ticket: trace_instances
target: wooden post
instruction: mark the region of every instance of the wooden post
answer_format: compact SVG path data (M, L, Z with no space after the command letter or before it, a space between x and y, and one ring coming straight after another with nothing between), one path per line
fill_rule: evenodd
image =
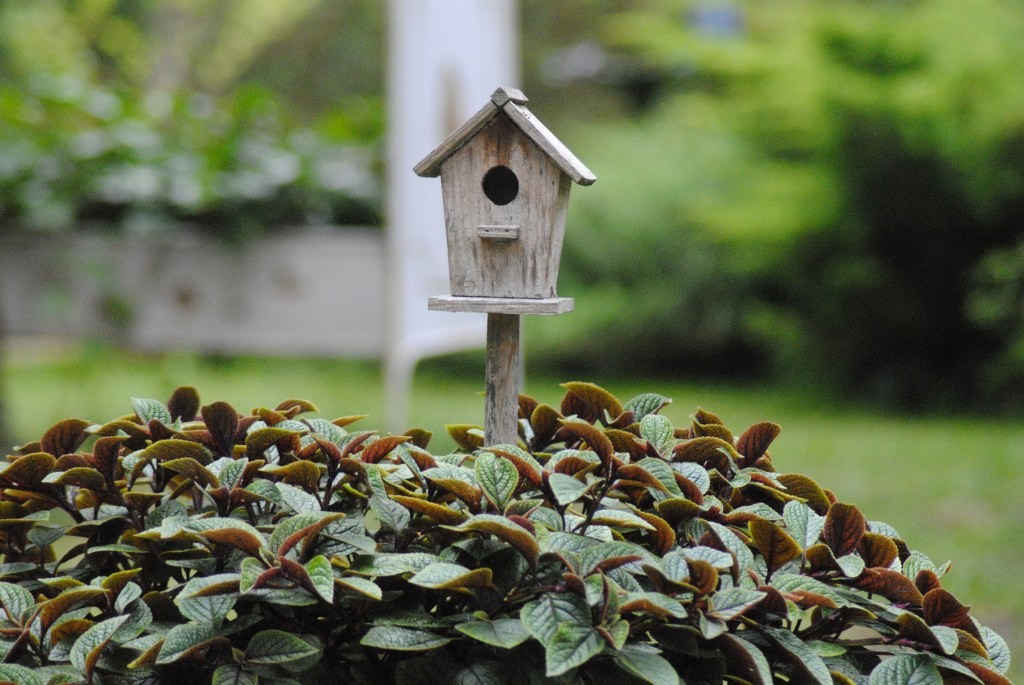
M518 400L521 362L520 341L520 315L514 314L487 313L487 344L485 378L486 382L485 426L485 445L518 443Z

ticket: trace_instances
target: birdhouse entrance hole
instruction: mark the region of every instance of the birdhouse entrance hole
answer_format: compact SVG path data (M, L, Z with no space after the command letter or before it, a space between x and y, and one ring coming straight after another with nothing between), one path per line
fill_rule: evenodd
M487 198L496 205L507 205L517 198L519 190L519 181L515 173L509 168L503 165L499 165L488 170L482 181L482 189Z

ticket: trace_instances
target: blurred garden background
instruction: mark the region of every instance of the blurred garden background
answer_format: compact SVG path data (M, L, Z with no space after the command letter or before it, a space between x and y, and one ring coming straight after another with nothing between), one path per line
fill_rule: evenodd
M597 174L598 184L572 196L559 292L577 299L573 315L527 320L527 391L557 403L560 381L593 380L622 398L650 390L675 398L668 415L680 426L698 406L719 413L734 430L764 419L784 425L773 453L779 469L807 473L873 518L888 521L938 563L955 560L947 585L1024 655L1024 599L1015 587L1024 554L1018 541L1024 522L1024 264L1024 4L1002 0L520 0L522 83L533 111ZM17 235L44 235L55 244L83 231L114 235L126 244L142 236L174 237L183 224L216 234L228 245L243 245L283 224L382 225L386 6L377 0L151 0L0 0L0 251ZM329 414L368 413L367 427L379 426L384 400L376 361L198 354L187 349L148 355L120 346L116 325L137 315L116 290L102 300L110 334L75 340L7 337L0 377L3 445L27 442L65 415L102 421L130 410L130 396L166 398L177 384L196 384L207 402L223 398L240 408L299 395ZM411 421L437 432L435 448L446 449L443 425L482 421L482 354L470 353L428 360L416 375ZM57 295L43 302L49 316L66 316L66 302Z

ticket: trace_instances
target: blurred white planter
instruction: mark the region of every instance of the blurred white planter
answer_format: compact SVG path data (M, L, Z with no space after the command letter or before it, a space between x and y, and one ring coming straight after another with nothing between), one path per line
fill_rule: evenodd
M152 237L121 237L92 234L10 234L0 237L0 313L7 335L97 336L112 338L137 349L158 351L185 349L211 353L305 354L381 358L386 317L384 310L385 249L382 231L367 228L303 227L233 245L191 231Z

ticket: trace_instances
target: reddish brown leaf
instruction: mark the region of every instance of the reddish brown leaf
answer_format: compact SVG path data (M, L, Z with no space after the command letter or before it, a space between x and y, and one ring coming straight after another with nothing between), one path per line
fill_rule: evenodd
M749 427L739 438L736 445L737 451L746 458L746 464L752 464L764 455L770 445L781 432L781 428L778 424L767 422L762 422Z
M483 447L484 437L483 429L476 425L462 424L450 424L445 426L449 435L461 449L472 452Z
M614 429L608 429L604 432L612 443L616 452L621 453L628 453L631 460L638 460L643 458L648 455L647 450L647 445L642 442L632 433L626 430Z
M650 537L654 550L660 555L664 555L671 550L676 541L676 535L673 527L666 522L662 517L642 510L637 508L633 508L632 512L654 527L654 530L647 531L647 535Z
M837 558L854 552L858 547L866 531L866 521L863 515L856 506L837 502L830 507L826 516L825 525L822 535L824 542L830 547Z
M982 665L967 661L960 662L969 669L976 676L981 680L984 685L1013 685L1009 679L997 672Z
M788 494L803 499L811 509L820 515L824 515L830 507L831 503L824 490L814 481L808 477L798 474L779 474L776 479L785 487Z
M876 533L866 532L859 543L858 549L865 562L866 567L874 567L889 568L898 556L898 549L896 545L889 537Z
M200 398L197 389L191 386L181 386L174 390L167 403L167 407L173 421L180 419L183 421L191 421L195 419L200 408Z
M672 461L684 461L698 463L709 469L713 468L722 473L727 473L731 471L730 456L733 460L738 456L733 445L729 442L717 437L704 436L686 440L677 444L673 449Z
M302 488L308 492L315 492L321 475L320 467L314 462L299 460L283 466L264 466L260 471L281 479L285 482Z
M600 421L606 425L623 413L623 407L620 401L604 389L592 383L580 382L570 382L561 385L568 391L562 401L561 408L561 415L568 417L574 415L589 423Z
M699 408L693 416L693 423L700 425L724 425L724 421L716 414Z
M977 639L969 633L961 629L956 629L958 640L958 650L969 652L987 659L990 655L986 647Z
M749 528L753 541L764 558L769 575L785 564L801 555L802 551L800 547L793 538L780 527L769 521L762 519L757 519L749 522Z
M856 581L855 585L859 588L868 592L881 595L895 603L903 605L920 606L923 600L923 596L911 580L899 572L885 569L872 568L866 570Z
M407 442L411 439L408 436L397 435L393 436L387 436L379 438L363 448L360 454L360 459L365 463L378 463L400 444Z
M280 402L275 409L280 412L294 412L292 416L299 414L297 413L318 412L319 410L315 405L308 401L300 399L290 399Z
M422 449L426 449L431 441L434 432L419 428L410 428L403 433L403 435L409 438L411 444Z
M260 558L260 550L264 548L264 543L259 537L245 530L235 527L225 527L199 531L199 534L213 542L220 544L226 544L236 548L253 557Z
M758 607L774 615L784 616L788 614L788 608L785 597L778 589L771 586L763 585L757 588L760 592L765 592L767 596L762 601Z
M90 435L84 431L92 423L79 419L65 419L48 429L41 439L41 451L49 453L55 457L59 457L65 454L74 452Z
M701 560L689 559L687 563L690 572L690 576L687 583L696 589L698 595L706 595L713 592L717 589L719 577L716 569L708 562Z
M559 421L563 416L552 407L542 403L534 409L530 417L530 422L534 435L532 447L536 450L543 449L553 440L561 425Z
M288 536L280 545L277 553L280 557L284 557L293 548L300 542L303 542L303 547L299 554L306 555L306 550L311 541L329 524L344 517L346 514L339 512L335 512L325 515L314 523L302 528Z
M567 418L560 421L566 430L586 442L589 447L597 454L601 462L608 469L615 455L614 447L601 429L592 424L580 419Z
M93 446L93 461L95 468L101 472L110 482L113 482L116 469L118 465L118 458L122 444L128 439L124 436L109 436L99 438Z
M331 421L332 424L339 427L344 427L356 422L368 416L364 414L360 414L358 415L351 415L337 418Z
M652 487L662 492L668 492L665 486L652 474L643 467L633 464L627 464L617 469L615 475L616 481L619 482L619 479L632 481L646 487Z
M238 432L240 418L236 410L226 402L216 402L201 409L202 417L209 431L217 453L223 456L231 456Z
M540 403L534 398L525 394L518 394L518 415L520 419L529 419Z
M722 440L732 445L734 441L734 437L731 431L725 426L717 423L701 424L694 423L692 430L693 434L697 437L714 437Z
M458 525L467 519L468 515L444 505L429 500L406 496L392 495L391 499L411 510L429 517L442 524L451 525Z
M520 476L528 481L536 487L540 487L543 481L542 476L542 467L529 453L519 450L505 449L501 447L490 447L486 450L496 455L507 459L515 465Z
M51 452L38 452L19 457L0 472L0 480L8 483L29 487L39 484L45 476L55 469L56 460Z
M830 608L836 608L836 603L832 599L820 594L811 591L803 590L796 590L790 593L783 593L785 597L789 598L800 607L806 609L818 606Z
M921 594L925 594L933 590L941 587L941 581L938 575L933 571L929 569L919 571L914 581Z
M968 618L969 607L962 604L949 592L941 588L935 588L925 593L923 600L923 616L928 625L942 625L957 628Z
M817 573L842 570L830 548L826 544L819 543L808 547L805 551L805 555L811 572Z
M663 500L655 503L655 508L660 516L664 517L667 522L672 525L677 525L683 521L700 515L702 510L699 505L687 499L675 497Z
M747 642L733 636L727 632L717 638L711 643L716 647L726 656L725 667L730 674L737 676L744 682L748 682L754 685L772 685L772 683L763 679L758 664L752 656L752 648Z

